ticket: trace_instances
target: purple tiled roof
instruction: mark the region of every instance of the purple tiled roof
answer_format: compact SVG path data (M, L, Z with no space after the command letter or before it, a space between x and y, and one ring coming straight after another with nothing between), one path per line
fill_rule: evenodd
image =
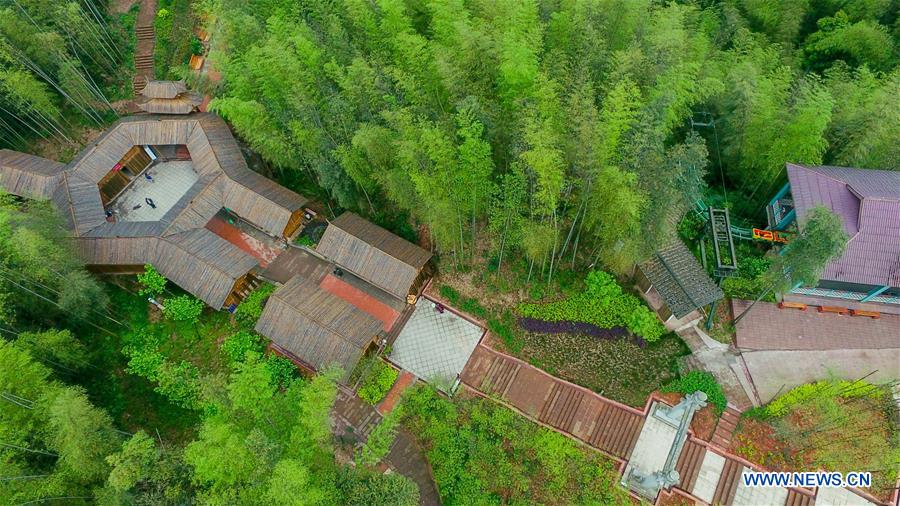
M823 274L821 279L860 284L900 286L900 172L836 167L810 167L788 163L787 168L798 222L802 223L808 210L821 204L839 215L850 238L842 257L830 263Z

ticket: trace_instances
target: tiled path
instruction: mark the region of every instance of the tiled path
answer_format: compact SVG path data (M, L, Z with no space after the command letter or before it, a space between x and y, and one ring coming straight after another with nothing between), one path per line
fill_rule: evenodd
M883 314L878 320L867 317L818 312L814 306L804 311L793 309L779 309L775 303L758 302L736 326L736 344L741 349L764 350L828 350L833 349L900 348L900 316ZM749 305L749 301L734 299L733 304L734 314L740 314Z
M416 377L407 371L400 371L400 373L394 384L388 392L377 408L378 412L385 415L392 411L396 405L398 403L403 392L415 382Z
M385 460L391 467L401 474L413 480L418 486L420 493L420 504L428 506L441 504L438 492L433 479L430 466L421 448L417 445L414 436L402 428L397 434L394 444ZM366 440L371 430L383 419L376 409L345 389L339 389L338 397L332 410L333 431L337 437L345 441L362 442Z

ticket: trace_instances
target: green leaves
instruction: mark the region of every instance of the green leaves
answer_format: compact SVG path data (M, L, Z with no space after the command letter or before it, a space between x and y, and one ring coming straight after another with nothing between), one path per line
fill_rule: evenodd
M158 297L165 289L167 281L165 277L161 274L150 264L146 264L144 267L144 272L137 275L137 281L142 287L139 292L141 295L149 297Z
M373 360L371 363L371 369L367 372L357 393L362 399L372 405L378 404L384 397L393 385L399 374L396 369L390 366L382 360Z
M197 323L205 305L201 300L189 295L179 295L181 296L171 297L165 300L165 308L163 312L166 318L176 322L190 322Z
M703 391L707 396L708 402L716 407L717 414L721 414L725 410L727 403L724 391L715 378L710 372L694 370L665 385L660 388L660 392L677 392L685 395L689 395L697 391Z
M518 311L522 316L552 321L573 321L589 323L604 328L619 326L625 326L633 333L642 337L649 342L657 341L665 331L657 317L634 295L624 293L611 275L601 271L593 271L588 274L586 281L587 287L582 293L561 301L544 304L527 303L519 305Z
M842 255L849 238L845 231L840 217L823 206L817 206L808 211L800 226L800 233L785 246L780 255L776 256L767 274L767 278L779 290L787 290L797 283L807 286L816 286L827 264Z

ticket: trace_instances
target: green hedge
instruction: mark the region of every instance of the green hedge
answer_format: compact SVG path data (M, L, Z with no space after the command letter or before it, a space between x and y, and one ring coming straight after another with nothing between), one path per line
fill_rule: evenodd
M518 306L518 311L522 316L549 321L572 321L589 323L605 328L618 327L626 327L633 333L642 337L649 342L657 341L665 332L665 328L655 315L638 297L624 292L611 275L601 271L591 271L586 278L586 290L565 300L544 304L525 303Z
M399 375L398 371L393 368L381 360L374 360L371 367L357 393L363 400L374 406L382 400L393 385Z
M698 390L704 392L708 398L708 402L717 407L717 413L721 414L725 409L727 402L724 392L722 388L710 372L693 370L676 380L665 385L660 390L663 392L675 392L687 395L691 394Z

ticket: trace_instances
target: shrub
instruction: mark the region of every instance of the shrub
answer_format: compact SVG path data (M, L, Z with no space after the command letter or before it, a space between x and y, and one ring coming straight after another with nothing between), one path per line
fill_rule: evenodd
M137 280L142 287L139 291L140 295L148 297L156 297L164 291L167 280L150 264L145 264L143 273L137 275Z
M724 392L713 375L705 371L694 370L674 381L664 386L660 389L663 392L675 392L687 395L699 390L705 393L708 398L708 402L716 406L717 413L721 414L725 409L727 402Z
M167 361L160 366L157 372L157 379L158 385L154 390L165 396L175 404L188 409L198 409L200 401L200 376L199 369L191 363L185 361L175 364Z
M226 337L222 344L222 350L231 362L243 362L248 352L253 352L262 353L264 348L261 337L251 332L241 331L230 336Z
M393 385L400 373L382 360L375 360L372 364L372 368L370 369L357 393L363 400L372 405L375 405L382 400Z
M519 318L519 326L525 330L532 332L555 334L559 333L568 334L582 334L587 335L601 339L614 339L623 337L628 335L627 330L623 327L617 327L605 328L585 322L557 321L548 321L532 318Z
M297 376L297 369L293 362L286 358L275 355L269 355L266 360L265 364L270 374L273 384L280 388L286 388Z
M439 293L441 297L448 301L452 305L457 305L461 297L458 291L452 287L448 285L441 285L439 289Z
M770 402L765 408L765 415L772 417L784 416L792 407L821 398L839 397L845 399L865 397L876 399L884 394L877 386L863 382L831 379L802 385L794 388Z
M269 283L263 283L245 298L238 307L235 312L235 318L241 326L248 329L252 329L261 315L263 310L264 305L269 296L275 291L276 287Z
M634 295L625 293L610 274L600 271L592 271L586 278L587 289L564 300L545 304L526 303L519 306L518 311L523 316L548 321L563 321L588 323L603 328L626 327L632 332L650 342L658 340L665 333L665 328L651 311Z
M166 299L165 303L164 316L168 319L178 322L198 322L204 306L203 302L196 298L188 295L182 295Z
M503 314L502 319L492 318L488 320L488 326L489 330L500 338L511 352L515 353L519 353L524 346L524 342L517 336L513 327L513 318L511 313L507 311Z

